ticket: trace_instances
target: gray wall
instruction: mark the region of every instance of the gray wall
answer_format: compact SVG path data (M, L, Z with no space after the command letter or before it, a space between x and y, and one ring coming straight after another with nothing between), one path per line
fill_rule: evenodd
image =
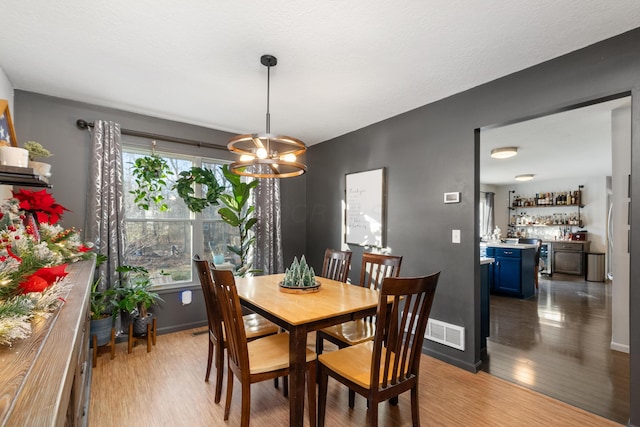
M114 121L120 123L122 128L202 141L225 146L232 134L225 132L88 104L39 94L16 90L14 120L20 145L29 140L39 141L55 154L47 161L52 164L51 191L58 202L71 210L63 215L63 227L83 228L86 208L88 162L91 142L89 131L77 129L76 119L91 121L99 119ZM206 313L199 283L195 282L190 288L193 292L193 303L183 306L179 297L180 290L164 290L160 292L164 302L154 309L158 317L158 331L164 333L206 325ZM281 181L283 214L284 261L304 251L304 221L305 199L294 196L304 190L305 178ZM230 160L234 158L228 151L195 147L158 141L158 150L168 147L179 152ZM150 148L150 141L129 137L124 138Z
M633 94L632 153L632 170L640 170L640 109L638 91L640 80L640 29L500 79L312 147L308 152L307 197L307 242L306 253L314 265L320 262L325 247L340 247L341 202L344 197L344 174L381 167L388 168L388 244L393 254L404 255L402 275L415 275L442 271L432 313L433 318L466 327L466 351L460 351L431 342L426 343L427 353L473 371L480 363L479 338L479 257L476 207L479 188L478 142L475 137L476 129L490 125L503 124L552 112L581 103L624 92ZM631 423L640 426L640 310L631 309ZM639 264L635 262L631 269L631 308L640 304ZM461 204L443 204L443 192L461 191ZM352 247L354 251L352 279L357 279L362 248ZM631 230L640 230L640 210L633 210ZM461 229L462 244L451 244L451 229ZM634 178L633 199L640 200L640 178ZM631 248L638 248L638 233L633 233Z

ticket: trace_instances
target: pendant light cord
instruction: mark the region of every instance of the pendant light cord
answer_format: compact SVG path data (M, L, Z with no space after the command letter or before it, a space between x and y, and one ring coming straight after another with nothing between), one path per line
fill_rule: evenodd
M270 108L269 110L270 102L270 70L271 66L269 64L267 67L268 78L267 79L267 102L266 123L266 133L269 134L270 132Z

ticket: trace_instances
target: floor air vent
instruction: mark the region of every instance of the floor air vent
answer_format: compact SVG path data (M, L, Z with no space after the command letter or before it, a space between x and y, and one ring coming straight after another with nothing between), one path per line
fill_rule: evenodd
M464 327L454 325L444 322L432 319L429 318L425 334L425 338L463 351L465 350Z

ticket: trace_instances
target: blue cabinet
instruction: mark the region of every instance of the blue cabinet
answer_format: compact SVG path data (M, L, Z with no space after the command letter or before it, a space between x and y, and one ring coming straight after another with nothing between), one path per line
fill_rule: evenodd
M514 296L521 298L529 298L535 294L535 248L521 248L487 247L487 256L496 259L490 269L490 273L491 289L492 293Z

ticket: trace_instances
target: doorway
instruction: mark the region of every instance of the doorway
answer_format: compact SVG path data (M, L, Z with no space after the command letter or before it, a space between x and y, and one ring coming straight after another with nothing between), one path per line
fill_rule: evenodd
M619 96L572 108L565 111L507 125L486 127L480 130L480 190L494 193L495 224L506 236L538 237L551 243L578 231L587 231L591 245L590 252L608 252L609 235L607 229L607 176L615 183L616 176L626 178L630 171L624 171L619 159L630 161L630 96ZM628 353L610 350L628 350L629 315L628 310L628 255L625 238L618 238L614 241L614 264L626 255L627 263L612 267L618 273L615 282L586 282L584 274L540 276L539 288L533 297L525 300L509 297L491 296L491 332L487 343L488 355L483 362L483 369L490 373L624 424L628 418ZM537 209L534 202L528 212L514 212L511 208L516 195L534 200L550 193L573 191L583 184L585 203L580 221L573 227L546 226L554 215L567 215L562 209ZM489 156L491 149L516 146L518 153L514 158L497 161ZM609 396L600 400L623 402L599 407L580 397L592 393ZM514 215L523 215L537 219L531 227L514 227ZM620 183L614 186L614 198L627 204L629 194ZM572 378L600 378L588 391L579 381L572 383ZM535 178L527 183L516 183L514 177L529 173ZM619 116L626 113L629 118L621 133ZM616 220L617 227L627 233L627 221ZM606 339L594 344L593 335L604 335ZM588 363L596 368L591 372L584 366ZM615 138L627 139L625 145Z

